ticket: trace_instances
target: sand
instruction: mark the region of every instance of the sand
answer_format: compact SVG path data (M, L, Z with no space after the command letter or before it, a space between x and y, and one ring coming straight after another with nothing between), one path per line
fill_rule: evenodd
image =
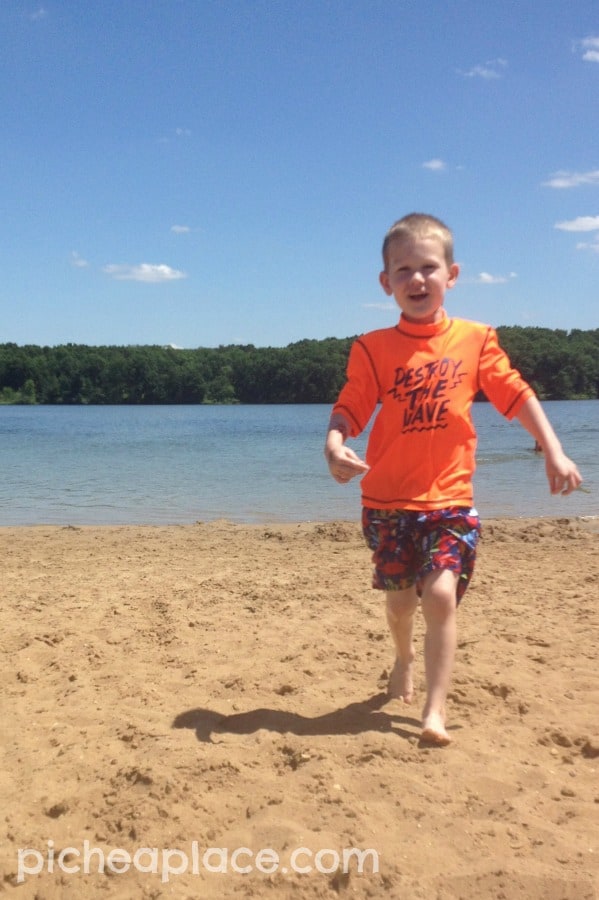
M241 526L222 521L178 527L0 528L3 759L0 894L9 898L313 898L352 897L585 900L599 896L599 825L598 522L564 518L486 522L475 577L459 611L459 648L448 712L453 743L447 748L421 747L418 736L422 683L422 619L418 623L417 700L411 708L385 696L386 681L393 657L380 595L370 589L370 557L355 523ZM342 853L351 848L377 851L365 857L361 874L354 854L345 873Z

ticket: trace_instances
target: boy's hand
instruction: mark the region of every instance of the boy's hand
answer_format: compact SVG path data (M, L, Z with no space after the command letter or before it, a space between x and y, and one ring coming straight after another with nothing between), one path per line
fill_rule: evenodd
M560 494L567 495L579 488L583 480L575 463L564 454L559 441L536 396L529 396L516 416L522 425L542 448L545 456L545 466L551 494Z
M327 460L331 474L337 482L343 484L348 482L357 475L365 474L369 470L369 466L363 461L358 456L353 450L346 446L341 446L327 451Z
M571 460L562 452L546 453L546 472L550 488L551 494L558 494L567 495L578 488L583 480L575 463Z

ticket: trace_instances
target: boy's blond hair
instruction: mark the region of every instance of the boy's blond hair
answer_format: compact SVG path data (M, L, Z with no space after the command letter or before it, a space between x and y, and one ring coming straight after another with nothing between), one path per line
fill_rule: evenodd
M388 248L392 242L403 238L424 237L436 237L440 239L443 245L446 261L449 267L454 264L453 237L451 230L439 219L432 215L419 213L412 213L403 217L392 225L384 239L382 250L384 265L386 271L388 263Z

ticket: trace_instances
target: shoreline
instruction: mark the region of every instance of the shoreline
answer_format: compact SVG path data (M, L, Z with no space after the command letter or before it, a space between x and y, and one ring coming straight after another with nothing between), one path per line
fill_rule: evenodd
M240 521L223 516L209 519L199 519L195 521L175 522L171 521L159 522L104 522L100 523L90 522L42 522L18 524L0 524L0 533L11 530L20 531L30 529L84 530L97 529L183 529L214 525L220 526L225 525L235 528L259 529L272 527L293 529L299 526L310 526L329 525L339 523L360 528L360 518L340 517L315 519L281 520L270 518L258 521ZM585 523L592 523L599 520L599 514L571 514L565 512L561 514L552 513L545 515L495 515L487 517L481 515L481 524L502 522L506 523L559 522L571 521Z
M423 692L421 616L416 624L416 699L413 707L386 699L385 688L393 657L380 595L370 588L370 555L356 521L238 524L221 519L189 525L45 525L0 527L1 637L0 675L4 686L2 793L4 800L0 869L7 897L38 894L48 900L98 900L106 896L202 895L210 900L263 896L272 900L334 897L345 884L338 872L221 874L180 872L165 885L158 874L130 869L118 875L42 871L17 885L18 848L80 850L85 840L97 848L185 848L194 840L202 847L274 849L283 857L291 849L375 848L380 871L348 874L352 898L391 895L495 898L502 894L534 900L593 900L599 888L599 744L596 636L598 632L599 538L595 522L562 517L485 520L474 576L458 614L458 652L448 707L448 726L454 742L444 749L419 747L420 705Z

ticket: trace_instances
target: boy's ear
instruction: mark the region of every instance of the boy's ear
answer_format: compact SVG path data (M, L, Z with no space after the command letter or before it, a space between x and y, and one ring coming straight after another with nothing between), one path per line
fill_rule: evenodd
M389 279L387 272L384 270L379 273L379 281L383 289L388 296L391 296L393 292L390 284Z
M458 263L453 263L449 269L449 277L447 283L447 288L452 288L455 284L458 278L460 270Z

